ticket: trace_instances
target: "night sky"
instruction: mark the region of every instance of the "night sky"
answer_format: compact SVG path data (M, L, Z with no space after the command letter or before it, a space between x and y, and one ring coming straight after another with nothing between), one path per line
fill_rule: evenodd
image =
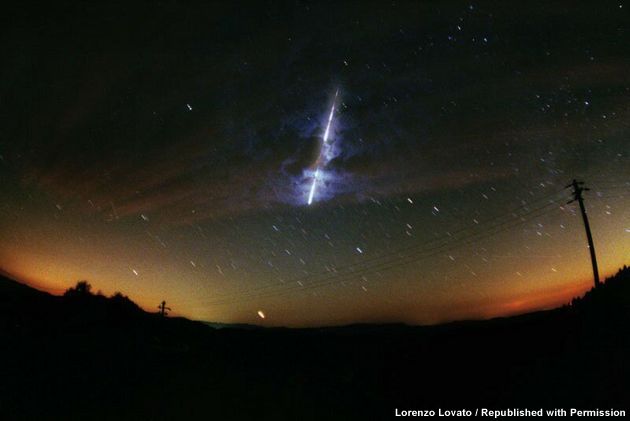
M366 322L434 323L446 320L500 316L561 305L592 286L592 272L581 215L566 186L575 177L592 189L584 194L603 277L630 260L630 5L623 1L539 2L271 2L186 5L168 1L141 6L55 3L53 9L22 8L4 13L0 38L0 266L7 274L57 294L83 278L107 295L119 290L152 312L163 299L179 315L216 322L303 326ZM321 146L331 107L335 105L328 144ZM306 203L317 167L319 172L312 206Z

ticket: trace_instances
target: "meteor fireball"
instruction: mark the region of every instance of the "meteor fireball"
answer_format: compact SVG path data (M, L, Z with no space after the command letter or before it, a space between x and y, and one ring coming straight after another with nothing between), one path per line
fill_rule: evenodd
M315 194L320 173L320 169L326 165L325 151L327 150L328 142L330 132L331 124L333 119L335 108L335 104L337 99L338 93L337 89L332 105L327 122L326 128L324 133L322 146L316 163L316 169L312 181L307 203L310 205L312 204Z

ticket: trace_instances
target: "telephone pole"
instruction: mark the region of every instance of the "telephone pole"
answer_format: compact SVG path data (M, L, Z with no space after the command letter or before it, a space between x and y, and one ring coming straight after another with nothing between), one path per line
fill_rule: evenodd
M582 192L587 191L591 189L583 187L584 182L574 179L571 184L567 185L565 188L573 187L572 193L574 198L566 204L568 204L577 201L579 205L584 224L592 263L595 287L598 287L600 284L597 261L591 232L589 222L583 201Z
M171 309L170 307L166 307L166 302L164 301L162 301L160 305L159 304L158 309L160 309L160 314L163 318L164 317L168 314L167 310L170 311Z

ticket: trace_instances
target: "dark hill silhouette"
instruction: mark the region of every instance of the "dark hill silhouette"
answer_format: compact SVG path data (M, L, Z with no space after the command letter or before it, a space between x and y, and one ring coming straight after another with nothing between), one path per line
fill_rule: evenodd
M0 320L3 360L0 370L0 411L17 419L353 419L393 419L394 409L481 408L551 408L562 407L627 409L630 398L630 269L624 268L598 288L559 309L485 321L457 322L439 326L367 325L311 329L213 329L202 323L145 312L123 295L108 297L92 293L86 284L79 284L61 297L43 293L6 278L0 278Z

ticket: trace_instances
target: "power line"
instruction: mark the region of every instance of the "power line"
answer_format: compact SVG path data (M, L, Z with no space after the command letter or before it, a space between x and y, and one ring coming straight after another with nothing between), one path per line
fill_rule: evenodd
M547 205L555 203L550 199L565 190L559 190L539 198L529 203L521 205L499 216L493 217L479 223L472 227L466 226L447 234L452 238L459 234L468 231L473 231L484 227L484 225L491 222L496 223L505 217L512 218L517 217L520 210L531 208L535 204L545 201L550 201ZM345 270L350 270L377 261L393 257L399 257L401 253L410 252L422 247L427 247L434 243L444 242L444 239L433 239L428 241L401 248L395 251L365 259L360 262L352 263L333 268L335 275ZM290 284L308 280L314 277L321 276L330 276L332 271L328 270L317 273L304 275L290 280L282 284L267 284L254 289L250 288L221 295L218 299L224 299L233 296L242 296L242 294L249 294L253 291L258 291L281 287ZM441 247L444 245L437 245Z
M630 198L630 195L604 195L600 196L596 196L595 198L598 199L615 199L626 198Z
M522 217L541 209L529 210L533 205L545 201L549 201L543 208L556 203L550 199L565 190L559 190L527 203L523 204L501 215L489 218L472 227L466 226L452 232L447 232L451 239L435 239L402 248L395 251L377 256L357 262L333 268L322 272L300 276L281 284L269 284L254 288L231 292L214 298L217 300L231 300L233 296L236 299L255 294L261 291L280 289L296 284L303 288L302 281L308 281L321 276L327 277L353 276L373 267L389 264L387 258L394 257L393 261L407 258L416 254L424 252L423 247L430 251L436 248L444 247L454 240L457 235L469 231L475 236L475 229L480 229L490 222L495 223L488 229L492 230L501 225L500 220L506 217L513 218L503 222L503 225L510 222L518 216L518 212L524 209L528 211ZM178 303L196 301L195 299L177 301ZM406 256L399 256L406 252L411 252ZM431 245L440 242L441 244ZM470 236L461 238L466 239Z
M323 279L304 286L294 286L279 290L271 291L261 294L253 294L247 295L239 299L234 299L210 302L205 305L219 305L232 304L237 302L250 301L254 299L268 298L294 292L301 292L334 284L362 274L366 274L384 271L397 267L401 267L454 249L461 246L470 244L495 234L497 232L468 241L464 243L455 244L448 249L438 250L428 254L414 258L413 256L406 256L404 260L393 262L387 262L374 267L351 273L344 274L340 276L334 275L326 279ZM512 226L517 226L527 221L520 221Z
M616 190L626 190L630 191L630 185L612 185L600 187L596 185L594 187L593 185L593 190L599 191Z
M302 291L329 285L338 281L363 274L367 274L387 270L394 267L407 265L426 258L490 237L506 230L522 224L528 221L523 219L526 216L536 217L545 215L556 209L546 209L557 203L550 203L539 208L519 216L519 220L506 221L500 224L496 224L489 232L473 234L457 239L458 243L452 244L446 243L433 247L417 251L408 255L362 268L358 270L343 274L331 274L326 278L315 281L308 285L299 285L287 286L287 284L273 285L282 289L264 291L261 293L256 293L262 290L262 288L254 290L254 293L250 292L236 299L232 299L225 297L206 303L208 305L218 305L249 300L256 298L266 298L291 292L298 290ZM417 255L421 255L418 257L413 257ZM450 245L451 247L443 248ZM429 253L424 255L421 253Z

